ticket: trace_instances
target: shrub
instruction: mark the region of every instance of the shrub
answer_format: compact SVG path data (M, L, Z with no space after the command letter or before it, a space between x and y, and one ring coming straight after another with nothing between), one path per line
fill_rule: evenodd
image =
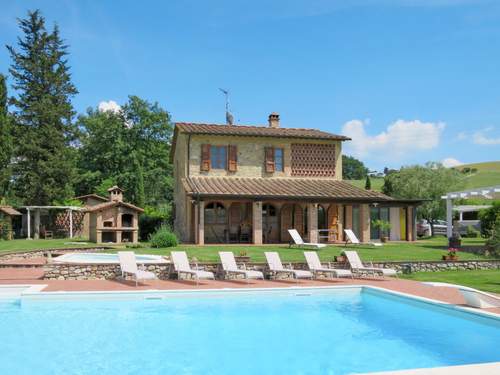
M472 238L477 238L479 236L479 232L471 225L470 225L466 228L466 232L465 237Z
M141 215L139 219L139 223L140 231L139 236L141 240L146 240L159 228L163 225L169 224L171 221L172 212L171 207L172 206L166 205L158 207L145 207L145 211Z
M487 250L491 256L498 257L500 257L500 222L497 222L493 230L492 231L492 235L486 242L486 246Z
M157 248L174 247L178 245L178 240L176 235L172 232L168 226L162 225L156 230L157 231L150 236L150 243L151 247Z
M481 225L481 235L486 238L491 237L493 230L498 223L500 223L500 201L494 201L491 207L485 210L481 210L479 214Z

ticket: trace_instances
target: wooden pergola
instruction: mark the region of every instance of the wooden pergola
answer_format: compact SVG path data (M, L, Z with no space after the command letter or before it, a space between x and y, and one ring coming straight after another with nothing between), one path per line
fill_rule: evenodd
M38 240L40 232L40 212L42 209L49 210L64 210L68 211L69 217L69 237L73 239L73 211L83 211L85 208L74 206L24 206L20 207L27 210L27 239L31 239L31 214L33 211L34 219L34 233L33 238Z

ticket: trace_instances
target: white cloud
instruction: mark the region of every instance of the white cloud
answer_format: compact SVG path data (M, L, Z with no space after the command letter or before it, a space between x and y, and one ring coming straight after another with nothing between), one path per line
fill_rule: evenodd
M473 143L481 145L500 145L500 137L489 137L486 133L490 132L495 129L493 127L489 127L482 130L475 132L473 136Z
M456 137L457 140L463 140L467 139L468 136L466 132L459 132Z
M464 164L464 163L454 158L450 157L444 159L440 162L442 163L444 167L449 168L459 166Z
M121 106L114 101L112 100L108 100L110 101L101 101L98 106L98 110L101 112L106 112L119 113L121 110Z
M346 151L356 157L361 158L373 158L386 160L397 159L392 161L400 161L408 156L412 156L418 151L435 149L439 144L440 140L440 136L446 125L441 122L423 122L419 120L407 121L399 119L385 128L387 129L376 135L368 135L365 128L369 125L368 121L352 120L344 124L342 130L342 134L351 137L352 141L346 143Z

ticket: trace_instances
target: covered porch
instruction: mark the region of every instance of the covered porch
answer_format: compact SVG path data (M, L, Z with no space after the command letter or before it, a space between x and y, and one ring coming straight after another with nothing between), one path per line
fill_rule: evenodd
M185 227L189 229L189 241L200 245L212 243L272 244L290 242L289 229L296 229L307 242L344 243L344 229L352 229L361 242L378 241L383 235L393 240L413 241L415 237L415 208L418 202L396 200L377 192L363 190L341 181L302 179L247 179L205 178L191 178L184 183L191 191L187 191L187 201L188 213ZM391 229L385 233L372 225L375 220L383 220L391 223Z

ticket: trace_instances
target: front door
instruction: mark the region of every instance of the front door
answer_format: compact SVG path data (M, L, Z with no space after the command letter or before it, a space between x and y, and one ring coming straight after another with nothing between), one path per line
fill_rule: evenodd
M263 204L262 214L263 236L264 243L275 243L279 242L280 231L279 227L278 212L277 208L271 204Z

